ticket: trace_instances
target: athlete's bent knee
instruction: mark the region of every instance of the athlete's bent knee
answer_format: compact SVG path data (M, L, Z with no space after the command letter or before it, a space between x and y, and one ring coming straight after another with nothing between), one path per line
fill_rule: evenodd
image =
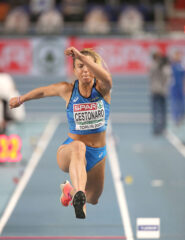
M80 141L76 140L77 141L72 142L71 147L72 145L72 152L76 153L74 154L79 153L83 153L84 154L86 150L86 147L84 143Z
M93 205L94 205L98 204L98 200L91 200L89 203Z
M89 198L87 195L87 202L93 205L99 204L98 203L98 199L96 198Z

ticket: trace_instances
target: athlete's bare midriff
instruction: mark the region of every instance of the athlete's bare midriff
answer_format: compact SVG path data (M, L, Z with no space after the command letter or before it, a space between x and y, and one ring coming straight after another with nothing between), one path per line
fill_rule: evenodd
M68 134L69 137L75 140L79 140L83 142L86 145L92 147L97 147L95 148L104 147L106 144L106 133L105 131L103 132L97 133L85 135L81 135L69 133Z

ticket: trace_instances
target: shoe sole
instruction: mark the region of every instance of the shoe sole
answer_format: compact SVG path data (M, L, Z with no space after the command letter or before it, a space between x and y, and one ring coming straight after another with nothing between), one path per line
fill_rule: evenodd
M86 202L86 197L84 193L85 192L79 191L75 194L75 195L73 199L73 205L75 210L76 218L78 218L82 219L86 218L86 215L83 209L84 206Z

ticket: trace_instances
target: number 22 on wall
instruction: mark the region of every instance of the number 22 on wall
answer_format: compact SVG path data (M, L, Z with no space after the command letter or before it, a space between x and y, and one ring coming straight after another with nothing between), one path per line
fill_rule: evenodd
M22 156L20 152L22 144L21 138L17 135L13 135L15 134L8 136L4 135L0 135L0 162L19 162L21 160Z

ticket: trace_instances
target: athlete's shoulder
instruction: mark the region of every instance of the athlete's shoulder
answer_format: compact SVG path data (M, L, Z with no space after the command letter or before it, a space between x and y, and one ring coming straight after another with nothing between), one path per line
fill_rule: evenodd
M69 91L73 89L73 87L74 83L72 82L73 83L65 82L64 81L62 82L57 83L57 86L61 89L67 91Z
M55 84L53 84L53 85L56 90L58 94L57 95L65 99L67 99L70 94L71 94L73 87L73 83L66 82L62 81L64 82L59 82Z

